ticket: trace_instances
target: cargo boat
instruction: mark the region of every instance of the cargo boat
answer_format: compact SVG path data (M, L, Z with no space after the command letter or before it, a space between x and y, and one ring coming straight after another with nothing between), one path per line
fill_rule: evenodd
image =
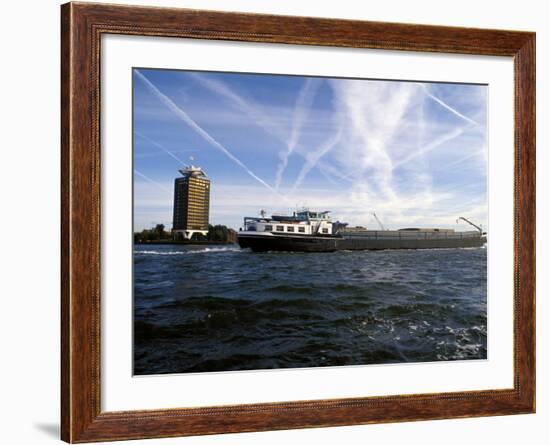
M487 237L482 228L463 217L459 218L476 228L471 231L456 231L452 229L434 228L406 228L395 230L375 230L362 227L348 227L346 223L332 222L328 211L316 212L305 209L288 216L275 214L268 218L262 210L260 217L244 217L244 227L237 235L240 248L249 248L254 252L277 251L312 252L329 252L341 250L421 249L454 248L481 247L486 243Z

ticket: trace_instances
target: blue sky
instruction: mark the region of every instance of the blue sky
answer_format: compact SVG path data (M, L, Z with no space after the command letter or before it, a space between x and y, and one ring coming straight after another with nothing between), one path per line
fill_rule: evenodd
M257 216L260 210L288 213L303 206L318 210L331 210L333 219L373 228L377 227L372 215L374 211L387 227L434 226L464 229L454 221L463 215L487 226L486 182L487 164L487 86L473 85L269 75L140 69L133 70L134 111L134 229L141 230L162 222L169 229L172 223L173 183L183 165L192 163L203 168L212 182L210 219L212 224L223 224L238 229L244 216Z

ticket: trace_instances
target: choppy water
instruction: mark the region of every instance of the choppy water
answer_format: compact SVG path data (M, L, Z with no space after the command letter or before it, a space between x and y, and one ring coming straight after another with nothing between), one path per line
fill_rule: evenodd
M486 249L400 250L321 253L254 253L231 246L138 246L134 253L134 371L136 375L193 372L370 364L469 359L484 359L487 355L486 280Z

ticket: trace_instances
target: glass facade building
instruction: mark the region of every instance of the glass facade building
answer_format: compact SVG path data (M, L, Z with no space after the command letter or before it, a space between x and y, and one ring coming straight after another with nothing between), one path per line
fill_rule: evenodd
M210 181L201 169L197 167L190 166L185 169L180 170L183 176L175 179L174 189L173 230L176 233L183 233L186 238L190 238L195 232L206 234L208 230L209 222L210 186Z

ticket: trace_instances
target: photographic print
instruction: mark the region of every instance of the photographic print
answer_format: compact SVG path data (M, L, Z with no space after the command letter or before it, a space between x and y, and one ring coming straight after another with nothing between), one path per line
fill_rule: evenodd
M133 227L134 375L140 375L368 365L487 359L487 85L380 79L366 79L133 68Z

